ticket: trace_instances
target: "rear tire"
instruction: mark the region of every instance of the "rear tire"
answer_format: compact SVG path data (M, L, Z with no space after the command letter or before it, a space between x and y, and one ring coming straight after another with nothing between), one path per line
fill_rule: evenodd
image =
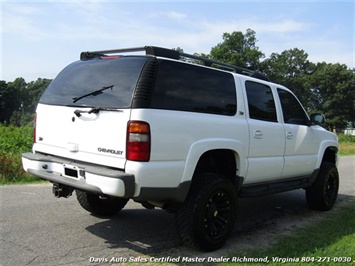
M83 208L94 215L103 216L110 216L114 215L124 208L127 203L129 199L121 198L103 198L95 194L92 194L78 190L76 190L76 196L79 203Z
M326 211L330 210L334 205L337 198L339 186L339 175L336 167L333 163L327 162L323 162L320 167L320 171L315 181L312 186L306 189L306 197L308 205L315 210Z
M222 176L212 173L202 173L194 179L187 197L185 201L180 207L177 212L178 230L181 238L185 244L207 251L215 250L219 248L225 243L235 224L236 208L237 204L235 188L231 182Z

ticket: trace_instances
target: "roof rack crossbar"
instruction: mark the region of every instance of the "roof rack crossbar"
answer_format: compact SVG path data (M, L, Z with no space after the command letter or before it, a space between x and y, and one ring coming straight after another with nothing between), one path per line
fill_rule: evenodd
M244 74L250 73L251 74L256 71L254 71L244 68L229 64L201 57L194 55L184 53L180 53L181 56L189 58L198 60L203 62L205 66L209 66L212 67L213 65L220 66L230 69L237 73Z
M102 56L106 54L122 53L129 52L133 52L144 51L144 47L134 47L136 48L131 48L117 49L109 50L91 51L81 52L80 56L80 60L86 60L91 59L97 56Z
M151 46L145 46L143 47L138 47L128 48L118 49L108 50L92 51L82 52L80 56L81 61L82 60L86 60L91 59L98 56L102 56L108 54L126 53L129 52L138 52L145 51L146 55L150 55L159 56L165 57L178 60L180 59L180 53L177 51L169 49L159 47Z
M240 74L246 75L260 79L270 81L268 77L260 72L251 70L246 68L240 67L233 65L216 61L198 56L185 53L170 49L153 46L146 46L140 47L117 49L111 50L92 51L82 52L80 56L80 60L86 60L91 59L98 56L103 56L107 54L121 53L134 52L140 52L145 51L146 55L151 55L165 57L178 60L182 57L186 58L193 59L200 61L206 66L212 67L213 65L223 67Z

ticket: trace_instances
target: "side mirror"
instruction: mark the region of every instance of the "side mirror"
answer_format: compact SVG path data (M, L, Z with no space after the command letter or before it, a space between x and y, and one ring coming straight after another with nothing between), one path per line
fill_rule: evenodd
M311 114L310 119L310 124L313 125L320 125L325 124L325 118L323 114L315 113L317 114Z

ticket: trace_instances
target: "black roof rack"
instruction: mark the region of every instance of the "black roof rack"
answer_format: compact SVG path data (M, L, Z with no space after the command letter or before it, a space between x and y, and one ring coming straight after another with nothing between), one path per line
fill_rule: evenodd
M202 62L206 66L212 67L214 66L221 67L230 71L268 81L271 81L267 76L257 71L254 71L249 69L228 64L205 58L198 56L185 53L170 49L153 46L143 46L145 47L140 47L117 49L110 50L92 51L82 52L80 56L80 60L87 60L110 54L124 53L131 52L138 52L145 51L146 55L150 55L164 57L177 60L181 60L181 57L186 58L197 60Z

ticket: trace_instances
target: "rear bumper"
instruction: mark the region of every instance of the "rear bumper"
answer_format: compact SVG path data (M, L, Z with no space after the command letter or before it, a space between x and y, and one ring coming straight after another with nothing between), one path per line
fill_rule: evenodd
M125 173L123 171L72 160L54 156L30 153L24 153L22 156L22 163L25 171L48 181L65 185L88 192L96 193L118 197L131 198L134 196L135 188L135 179L134 175Z

